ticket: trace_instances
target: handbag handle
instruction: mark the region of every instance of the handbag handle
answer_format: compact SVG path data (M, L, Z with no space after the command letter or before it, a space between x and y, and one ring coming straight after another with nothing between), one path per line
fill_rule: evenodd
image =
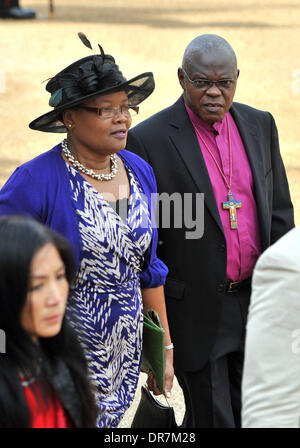
M151 392L147 384L147 383L143 386L153 395L154 395L152 391ZM166 401L169 408L171 408L171 407L167 398L164 394L162 394L164 397Z

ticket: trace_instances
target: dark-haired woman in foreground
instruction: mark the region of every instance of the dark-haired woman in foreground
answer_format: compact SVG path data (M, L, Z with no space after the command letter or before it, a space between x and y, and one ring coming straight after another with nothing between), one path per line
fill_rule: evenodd
M91 427L95 426L97 413L92 390L87 378L88 373L85 358L79 343L65 319L64 315L69 292L69 286L74 274L74 261L67 240L33 220L17 217L1 217L0 223L0 328L5 332L6 342L6 351L1 354L0 373L0 427L11 428L31 427L40 428Z

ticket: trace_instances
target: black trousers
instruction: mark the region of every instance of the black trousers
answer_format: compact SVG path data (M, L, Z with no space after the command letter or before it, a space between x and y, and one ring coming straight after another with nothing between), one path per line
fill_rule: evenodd
M228 293L224 293L221 318L216 340L208 362L200 371L192 372L184 372L175 367L175 374L184 394L186 410L182 426L186 428L233 428L241 426L241 384L244 354L245 329L250 298L250 287L244 290ZM197 341L195 341L195 352L197 349Z

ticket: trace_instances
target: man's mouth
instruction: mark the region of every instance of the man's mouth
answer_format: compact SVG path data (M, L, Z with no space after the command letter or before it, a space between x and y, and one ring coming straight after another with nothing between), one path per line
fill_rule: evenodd
M210 112L216 112L223 108L223 106L219 103L206 103L203 105L206 110Z

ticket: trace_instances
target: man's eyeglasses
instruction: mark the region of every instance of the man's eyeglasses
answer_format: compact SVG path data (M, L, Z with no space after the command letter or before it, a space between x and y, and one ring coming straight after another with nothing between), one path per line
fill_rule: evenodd
M120 113L127 118L129 118L139 113L139 106L122 105L121 107L105 107L99 108L87 106L79 105L78 108L93 112L105 119L114 117Z
M197 89L205 91L212 87L214 84L221 90L228 90L232 88L236 82L237 81L231 78L223 79L222 79L215 81L210 80L206 79L200 79L191 80L184 69L182 67L181 69L186 77L190 83L194 85Z

